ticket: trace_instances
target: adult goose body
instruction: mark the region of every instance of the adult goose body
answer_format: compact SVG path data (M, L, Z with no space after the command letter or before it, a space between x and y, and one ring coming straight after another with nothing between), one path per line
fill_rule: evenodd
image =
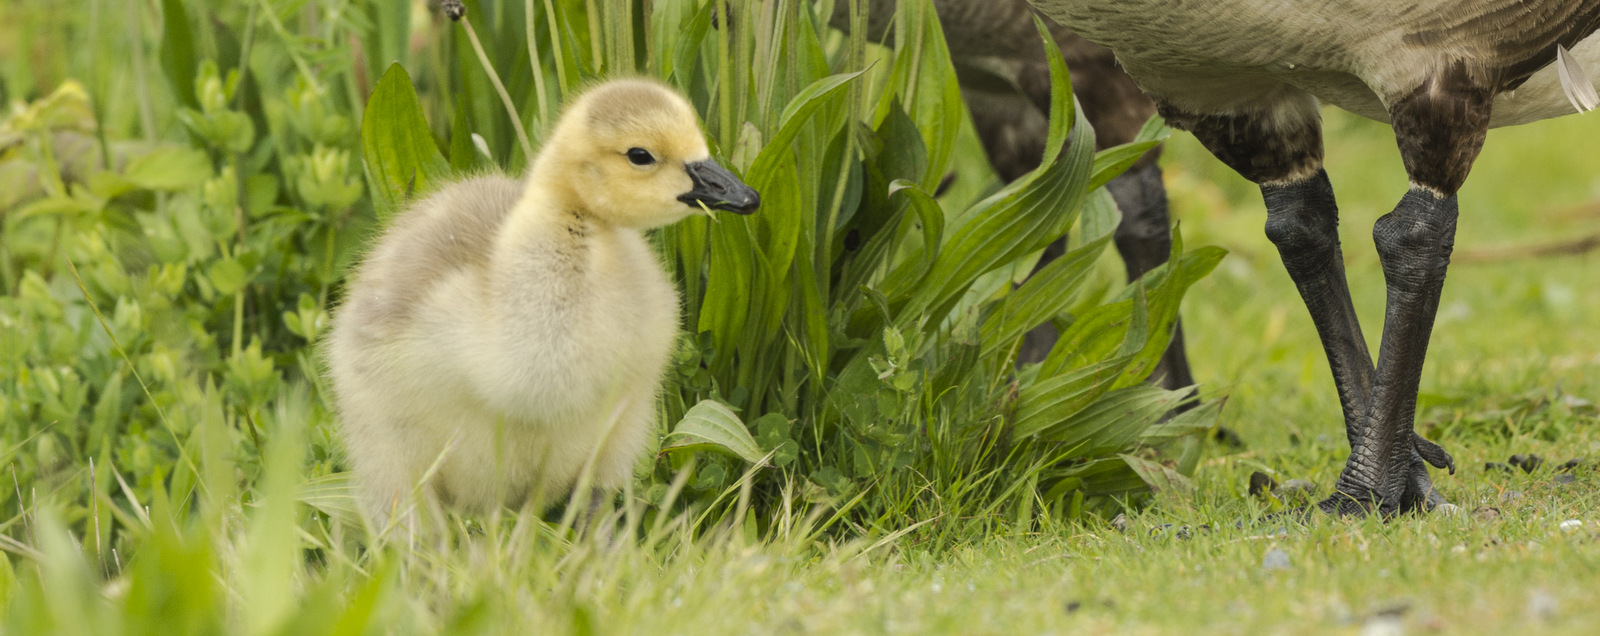
M1594 89L1583 69L1600 70L1600 0L1385 1L1193 0L1029 0L1038 10L1083 36L1108 47L1172 126L1192 132L1214 155L1262 189L1268 212L1266 229L1307 306L1327 354L1341 401L1351 455L1322 511L1344 513L1376 510L1386 514L1430 508L1442 501L1424 465L1454 469L1449 453L1413 432L1418 383L1453 244L1458 212L1456 196L1491 127L1521 124L1595 107ZM1380 350L1374 366L1350 300L1337 233L1337 208L1323 164L1319 103L1328 103L1392 125L1411 187L1393 211L1378 220L1372 233L1387 282L1387 301Z

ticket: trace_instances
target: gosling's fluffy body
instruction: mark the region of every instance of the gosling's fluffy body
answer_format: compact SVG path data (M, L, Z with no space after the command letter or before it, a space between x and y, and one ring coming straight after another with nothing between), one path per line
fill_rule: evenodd
M436 460L443 462L424 488L449 507L479 511L532 499L547 504L566 499L593 453L593 486L608 491L621 487L652 440L657 392L679 325L679 299L641 230L677 221L695 210L678 199L697 185L681 167L710 158L691 107L672 91L652 82L628 79L598 86L569 107L522 184L503 176L484 176L450 184L399 214L354 275L329 335L327 360L337 395L342 434L369 520L381 524L397 511ZM659 160L652 166L633 166L625 153L642 146Z

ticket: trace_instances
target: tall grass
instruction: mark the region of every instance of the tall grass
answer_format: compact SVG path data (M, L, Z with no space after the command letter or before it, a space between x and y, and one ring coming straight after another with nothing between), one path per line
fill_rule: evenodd
M676 575L739 563L741 547L763 543L771 553L838 564L906 540L937 547L995 532L1058 528L1184 484L1218 410L1205 407L1154 425L1182 395L1141 383L1167 342L1182 292L1218 262L1220 250L1174 248L1172 263L1108 298L1086 292L1118 216L1102 186L1161 138L1156 123L1134 144L1101 152L1073 102L1059 54L1052 58L1055 95L1045 163L1028 177L965 200L934 195L945 175L982 164L960 133L967 121L937 19L928 2L899 2L892 50L824 29L826 9L802 2L588 1L469 2L458 26L414 3L257 1L219 6L163 0L159 13L131 4L129 21L113 30L96 1L79 13L25 13L81 58L2 74L7 93L33 99L0 127L0 183L8 184L0 274L6 287L1 446L14 470L3 543L22 567L0 571L0 593L16 596L8 619L19 633L407 631L476 631L475 623L580 629L596 620L595 603L635 604ZM621 499L613 546L580 540L530 511L445 520L418 545L389 545L355 517L311 348L365 239L408 200L456 176L482 170L521 171L564 100L597 79L620 75L655 76L681 89L700 111L713 152L763 194L757 215L690 219L652 237L685 295L685 327L661 408L662 446ZM1046 362L1017 370L1013 351L1024 332L1049 320L1064 332ZM1045 244L1069 236L1067 255L1022 282Z

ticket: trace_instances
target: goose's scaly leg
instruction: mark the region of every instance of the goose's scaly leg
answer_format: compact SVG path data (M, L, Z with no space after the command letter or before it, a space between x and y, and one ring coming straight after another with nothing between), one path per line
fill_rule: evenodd
M1301 108L1233 116L1197 116L1163 105L1163 113L1175 126L1191 131L1213 154L1247 178L1260 184L1268 212L1265 232L1279 250L1286 269L1301 294L1324 347L1339 396L1352 457L1338 484L1339 495L1321 507L1330 512L1355 512L1367 509L1362 505L1344 505L1339 501L1382 499L1376 487L1365 486L1366 481L1382 481L1370 476L1395 472L1407 476L1412 498L1425 503L1442 501L1427 479L1424 460L1442 468L1452 463L1441 447L1415 435L1409 425L1385 430L1395 435L1382 449L1395 458L1379 462L1367 457L1381 446L1369 440L1377 375L1351 300L1337 232L1338 220L1334 194L1322 165L1320 118L1313 101ZM1415 380L1411 381L1410 395L1414 404ZM1392 388L1404 390L1404 383L1391 383Z
M1388 289L1384 329L1371 402L1362 438L1356 445L1338 481L1334 497L1322 503L1323 510L1377 509L1386 514L1431 508L1440 500L1432 487L1423 461L1454 470L1451 458L1432 442L1420 442L1414 430L1415 404L1424 359L1451 254L1458 213L1456 195L1483 143L1488 125L1492 92L1473 83L1464 72L1440 74L1391 106L1391 116L1401 155L1413 185L1394 211L1379 219L1373 230Z
M1274 113L1248 113L1235 116L1198 116L1164 104L1161 113L1175 126L1192 132L1214 155L1248 179L1260 185L1268 212L1266 235L1279 249L1285 268L1301 294L1324 347L1340 399L1348 438L1353 448L1361 435L1361 422L1367 411L1372 385L1373 365L1352 304L1337 233L1338 219L1333 191L1322 166L1320 115L1314 100L1307 99L1299 108L1286 108Z
M1295 283L1316 327L1332 370L1344 417L1348 443L1355 449L1361 436L1361 421L1368 409L1374 374L1373 363L1353 306L1347 282L1337 230L1338 218L1334 195L1326 173L1319 168L1314 175L1303 180L1265 184L1261 187L1268 213L1265 232L1279 250L1285 268Z

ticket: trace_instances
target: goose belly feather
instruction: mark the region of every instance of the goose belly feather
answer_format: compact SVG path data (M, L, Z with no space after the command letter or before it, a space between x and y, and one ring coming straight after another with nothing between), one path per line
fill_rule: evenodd
M1389 0L1344 0L1325 2L1281 0L1030 0L1040 11L1082 35L1109 48L1141 87L1159 100L1191 112L1223 114L1267 110L1301 92L1366 117L1388 122L1387 107L1449 66L1463 63L1498 87L1491 126L1516 125L1572 113L1553 63L1556 43L1567 47L1575 60L1595 78L1600 71L1600 0L1505 0L1393 2Z

